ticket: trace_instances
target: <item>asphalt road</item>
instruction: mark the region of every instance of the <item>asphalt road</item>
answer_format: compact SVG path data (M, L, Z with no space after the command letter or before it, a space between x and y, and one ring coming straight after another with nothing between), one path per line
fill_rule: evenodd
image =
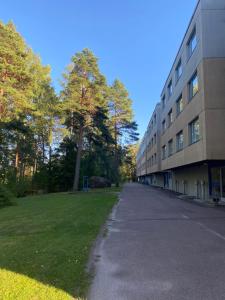
M108 225L108 235L96 247L94 255L96 262L96 273L89 294L89 300L167 300L173 299L180 300L184 299L197 300L217 300L225 299L225 210L221 209L203 207L178 199L173 193L136 184L129 184L124 187L119 204L113 212Z

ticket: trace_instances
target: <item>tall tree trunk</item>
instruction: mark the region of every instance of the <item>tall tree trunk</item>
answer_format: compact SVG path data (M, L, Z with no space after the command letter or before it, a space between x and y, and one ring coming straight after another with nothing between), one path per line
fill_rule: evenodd
M116 177L115 184L116 182L116 187L119 187L120 182L119 173L119 160L118 153L118 149L116 149L115 158L115 163Z
M20 155L20 162L18 170L19 170L19 179L22 179L23 177L24 162L22 161L24 160L23 155Z
M45 144L44 135L42 135L42 161L44 165L45 159Z
M52 148L50 144L49 149L49 161L48 176L48 192L51 192L52 190Z
M35 152L34 162L33 167L33 176L37 173L37 169L38 159L37 160L38 156L38 146L37 142L38 144L37 140L34 144Z
M16 147L15 162L15 169L16 179L18 175L19 160L19 150L17 145Z
M117 130L117 126L116 121L114 125L115 137L115 158L114 156L115 162L115 174L116 176L115 181L116 187L119 187L120 180L119 175L119 161L118 144L118 139Z
M37 171L37 160L35 157L33 165L33 175L32 173L33 177L36 173Z
M79 185L80 167L81 158L82 154L83 146L83 127L80 127L79 132L78 145L76 158L75 173L73 187L73 192L78 191Z

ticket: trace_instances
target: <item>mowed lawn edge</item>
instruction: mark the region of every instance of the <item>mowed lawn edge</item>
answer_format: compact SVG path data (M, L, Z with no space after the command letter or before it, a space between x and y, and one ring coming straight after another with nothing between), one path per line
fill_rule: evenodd
M24 300L32 299L39 300L52 299L56 300L75 299L84 299L89 285L90 279L86 271L86 267L88 260L91 248L99 232L101 227L105 222L113 207L117 202L120 189L114 188L108 188L100 190L95 190L87 192L78 192L74 194L66 193L51 194L28 197L16 200L16 206L0 209L0 299L9 300L13 299Z

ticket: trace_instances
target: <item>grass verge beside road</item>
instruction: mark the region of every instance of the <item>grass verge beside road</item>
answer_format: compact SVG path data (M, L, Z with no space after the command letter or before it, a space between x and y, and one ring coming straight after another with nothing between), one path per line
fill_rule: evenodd
M88 275L85 271L86 265L91 247L98 234L100 229L117 200L119 189L114 188L110 189L96 190L87 193L79 192L75 194L63 193L29 197L17 200L17 206L0 209L0 300L53 300L82 299L86 292L89 281Z

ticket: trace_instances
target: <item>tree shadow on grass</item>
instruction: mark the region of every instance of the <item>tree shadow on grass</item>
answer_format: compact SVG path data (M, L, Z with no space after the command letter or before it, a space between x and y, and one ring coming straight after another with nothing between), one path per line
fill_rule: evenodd
M25 291L29 294L32 290L37 291L37 299L78 299L78 297L84 297L87 287L89 279L85 269L88 252L86 244L84 242L84 252L80 253L80 247L76 248L76 241L71 241L72 238L69 233L60 238L53 234L49 235L39 231L34 234L29 232L26 233L26 236L19 234L17 236L11 235L5 236L0 234L1 244L5 247L1 247L0 262L0 296L7 300L2 291L4 286L8 286L4 282L9 283L11 280L12 286L15 282L19 285L16 288L16 295ZM55 296L44 298L39 296L46 293ZM18 299L33 299L32 297L28 298L19 297ZM66 242L69 238L70 243ZM11 294L13 292L10 287ZM33 291L32 294L36 295Z
M74 195L64 194L57 194L51 195L30 197L19 200L17 206L5 208L0 211L0 283L6 277L5 272L10 271L8 278L13 280L14 274L18 274L34 280L43 285L40 287L47 286L54 288L67 294L72 298L77 297L85 298L86 293L90 280L89 276L85 271L92 243L96 239L100 226L104 223L106 218L116 201L115 194L96 193L92 193L82 193ZM27 300L13 296L11 298L3 297L4 300L12 299ZM37 291L37 297L32 299L51 300L51 298L40 298ZM29 284L23 289L29 292ZM67 299L66 296L57 299ZM52 299L57 300L54 296ZM0 296L2 292L0 288Z

